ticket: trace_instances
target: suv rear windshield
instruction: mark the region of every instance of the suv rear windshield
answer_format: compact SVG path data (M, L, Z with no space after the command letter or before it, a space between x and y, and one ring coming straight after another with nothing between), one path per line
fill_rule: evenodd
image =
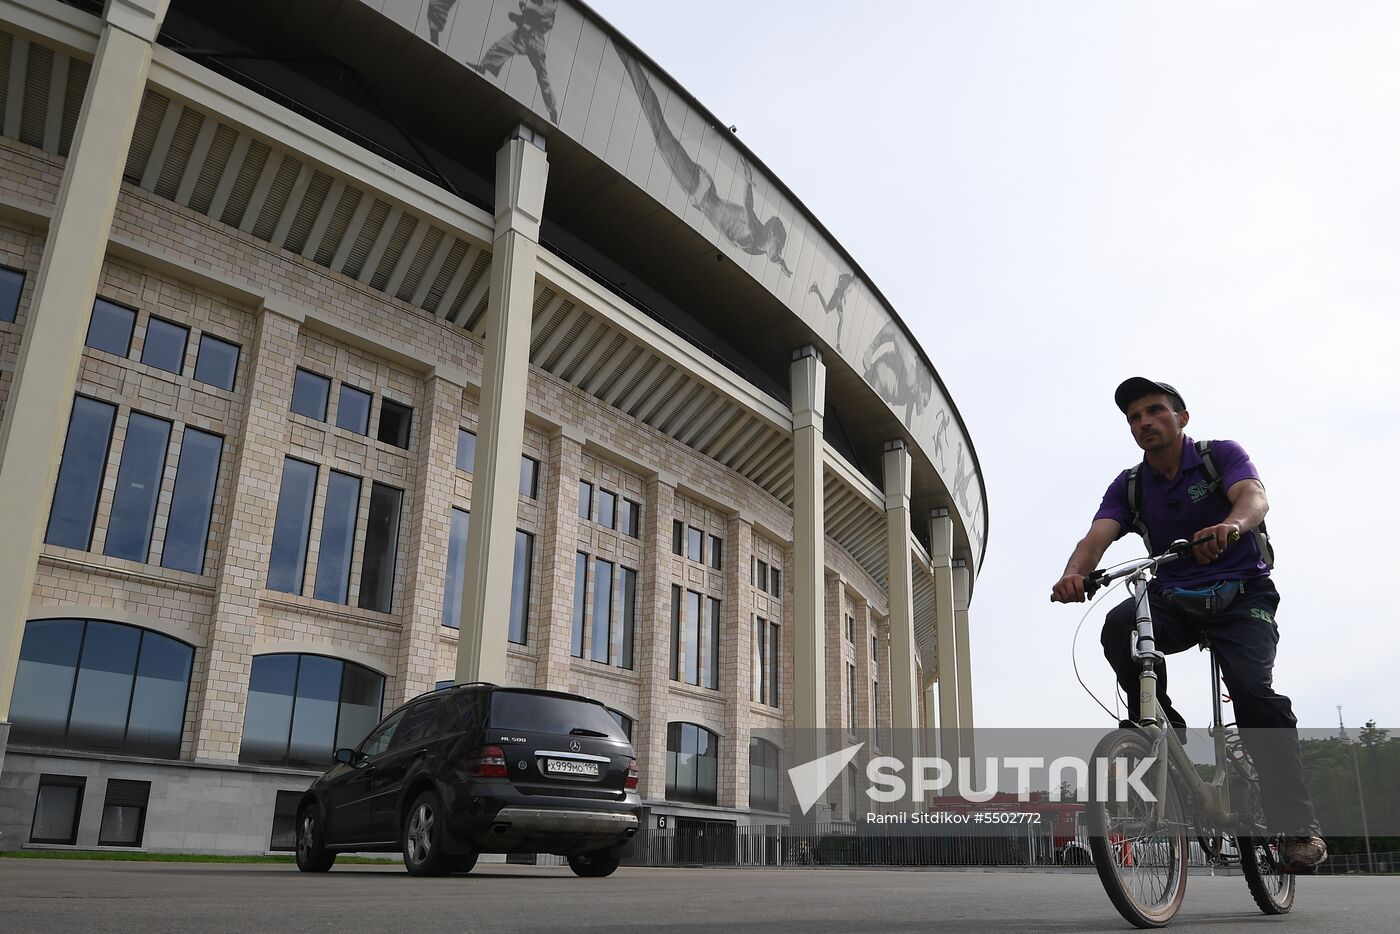
M627 739L614 719L600 705L555 696L497 691L492 694L490 728L511 731L538 732L568 735L575 730L584 731L574 735L595 735L626 743Z

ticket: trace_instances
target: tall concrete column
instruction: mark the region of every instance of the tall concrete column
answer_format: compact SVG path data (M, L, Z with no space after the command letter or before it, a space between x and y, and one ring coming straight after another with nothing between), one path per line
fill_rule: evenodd
M8 735L9 708L38 557L72 405L76 376L137 114L145 89L153 49L169 0L111 0L108 8L53 214L0 433L0 622L0 768Z
M504 683L524 424L539 227L548 172L548 159L528 129L521 127L496 154L495 226L477 435L477 443L456 674L457 680Z
M546 505L543 533L539 540L537 565L540 569L543 603L535 629L537 653L535 687L565 691L570 690L574 601L576 586L577 555L579 551L579 481L583 463L583 432L573 426L565 424L551 441L545 480L546 489L540 500ZM637 655L634 635L634 664L640 666Z
M236 760L239 755L253 651L258 629L258 599L267 582L270 550L284 464L288 424L287 405L294 383L299 332L305 313L297 306L280 298L267 300L259 314L248 383L244 428L236 455L226 535L219 558L208 644L203 660L208 674L202 679L195 724L195 758L201 760Z
M913 585L910 540L911 459L903 439L886 442L883 458L890 637L891 647L890 693L895 755L908 760L917 754L917 695L919 690L916 666L916 646L913 625Z
M970 639L968 614L970 595L970 570L964 561L954 560L952 569L956 651L957 656L958 714L960 754L972 760L975 774L975 763L973 744L973 714L972 683L970 665Z
M794 672L791 694L794 726L799 730L822 730L826 724L825 684L824 565L824 439L825 367L819 350L809 345L794 352L790 372L794 434L793 581L793 638Z
M937 692L939 755L956 768L959 751L957 688L957 663L954 590L952 564L953 526L948 510L939 508L932 510L929 521L931 560L934 572L936 622Z
M752 563L753 532L751 519L737 512L727 517L722 617L720 689L724 697L724 732L720 758L719 805L743 808L749 805L748 760L750 734L747 714L751 695L754 598L748 575Z
M670 713L667 701L672 646L671 629L671 581L678 579L671 547L672 521L676 514L674 479L666 475L655 475L646 480L644 493L643 534L644 573L640 582L639 615L637 626L637 663L641 684L638 718L634 728L633 742L640 769L639 793L645 800L664 800L666 776L666 732Z

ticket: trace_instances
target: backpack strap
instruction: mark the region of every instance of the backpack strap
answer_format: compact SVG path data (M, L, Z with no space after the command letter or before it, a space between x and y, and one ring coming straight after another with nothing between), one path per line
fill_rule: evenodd
M1141 516L1141 511L1143 480L1141 472L1141 462L1129 468L1126 485L1127 501L1130 515L1129 526L1135 532L1139 534L1149 554L1153 553L1148 529Z
M1210 440L1195 441L1195 447L1204 467L1210 487L1208 491L1212 493L1221 488L1222 478L1210 452ZM1261 522L1252 532L1262 560L1271 570L1274 566L1274 554L1269 539L1265 522Z

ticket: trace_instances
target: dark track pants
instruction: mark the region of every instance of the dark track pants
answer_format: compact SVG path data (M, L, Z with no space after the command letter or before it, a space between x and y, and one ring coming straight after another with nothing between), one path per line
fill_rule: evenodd
M1296 724L1289 698L1275 692L1271 681L1279 633L1274 617L1280 597L1268 577L1244 581L1244 590L1227 607L1204 616L1182 611L1154 592L1149 597L1157 649L1167 656L1195 647L1203 635L1211 642L1233 703L1235 719L1243 739L1261 777L1261 793L1270 830L1287 834L1313 821L1313 804L1303 780ZM1127 599L1109 612L1101 636L1104 651L1128 700L1129 719L1139 720L1138 687L1141 664L1131 659L1131 636L1135 624L1133 599ZM1184 720L1170 703L1166 665L1156 668L1158 697L1162 715L1175 726L1184 726Z

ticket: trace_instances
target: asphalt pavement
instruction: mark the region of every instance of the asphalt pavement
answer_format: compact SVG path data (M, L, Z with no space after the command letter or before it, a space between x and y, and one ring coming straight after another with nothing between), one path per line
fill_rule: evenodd
M1074 932L1130 930L1110 906L1093 872L924 871L825 869L623 869L606 879L577 879L567 868L484 865L465 876L425 879L409 877L400 866L361 865L338 867L323 875L306 875L281 864L201 864L0 859L0 930L7 932L133 932L260 932L284 931L543 932L689 931L836 932ZM1302 879L1293 913L1272 919L1256 911L1240 876L1213 877L1204 871L1190 876L1184 907L1171 929L1218 932L1388 932L1400 929L1400 878L1322 877Z

